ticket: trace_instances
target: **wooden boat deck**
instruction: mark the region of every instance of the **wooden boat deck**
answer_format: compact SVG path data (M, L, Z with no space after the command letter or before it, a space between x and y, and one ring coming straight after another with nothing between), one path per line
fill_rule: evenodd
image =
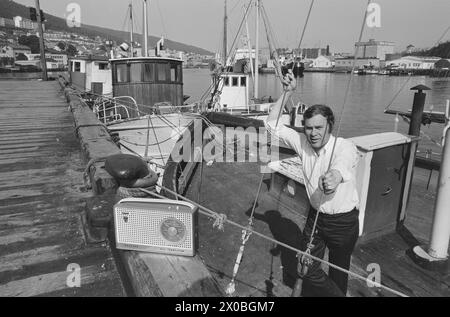
M78 141L75 136L71 114L67 109L67 104L56 82L28 81L0 81L0 90L0 296L124 296L125 292L109 246L105 244L88 244L83 228L82 215L86 206L86 201L91 195L80 191L84 166ZM81 269L81 287L70 288L66 283L72 272L67 270L68 264L77 263Z
M404 229L401 234L394 232L357 246L352 258L351 271L366 277L372 272L367 270L370 263L380 264L381 272L381 283L409 296L450 296L450 275L427 271L418 266L406 255L406 251L415 245L427 243L431 225L438 172L433 172L429 189L426 188L429 174L427 170L415 168L411 195ZM260 180L259 167L256 163L215 163L211 166L203 165L203 173L198 167L186 196L217 212L226 214L228 218L243 225L247 225ZM278 247L271 242L252 234L247 243L236 281L236 296L290 296L291 288L294 284L297 259L295 253L283 247ZM306 205L293 208L280 202L279 197L275 197L269 192L270 176L266 174L255 212L254 230L298 248L298 242L305 219ZM231 225L225 225L224 233L213 227L213 220L200 214L199 221L199 254L222 288L226 288L232 276L234 264L241 244L241 231ZM367 287L366 282L350 277L348 296L396 296L384 290Z

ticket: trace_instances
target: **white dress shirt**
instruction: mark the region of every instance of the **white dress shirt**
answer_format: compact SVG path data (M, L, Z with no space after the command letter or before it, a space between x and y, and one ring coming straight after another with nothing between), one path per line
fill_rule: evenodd
M266 122L266 126L269 131L297 153L302 161L302 171L308 197L313 208L323 213L330 214L335 214L349 212L355 208L359 208L359 201L356 186L356 167L358 160L358 156L356 147L351 141L338 137L337 139L331 135L326 145L318 153L312 148L305 135L287 127L282 123L275 130L270 122ZM342 182L338 185L334 193L328 195L319 189L319 178L327 172L335 140L336 144L330 169L338 170L343 178Z

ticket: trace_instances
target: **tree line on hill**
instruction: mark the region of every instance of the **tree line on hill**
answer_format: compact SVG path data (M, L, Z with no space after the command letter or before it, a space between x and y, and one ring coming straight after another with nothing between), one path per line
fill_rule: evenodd
M414 55L420 56L424 56L437 57L448 59L450 58L450 41L446 41L448 42L441 43L436 46L426 50L419 51L414 53Z

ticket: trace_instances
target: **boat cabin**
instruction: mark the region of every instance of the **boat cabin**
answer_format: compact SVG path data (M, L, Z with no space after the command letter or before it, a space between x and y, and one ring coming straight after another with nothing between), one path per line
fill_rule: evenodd
M219 111L228 111L232 112L234 110L247 110L249 106L249 75L242 73L226 73L221 75L218 90L221 91L220 95L216 99L214 106L214 110Z
M114 97L125 96L132 96L138 105L140 110L148 113L148 109L143 109L142 105L153 107L155 104L165 102L175 106L182 106L184 101L183 94L183 85L182 60L173 58L155 57L134 57L130 58L111 59L113 95Z
M104 95L111 94L112 92L111 70L109 61L107 57L90 55L88 56L82 56L71 58L69 61L69 72L71 84L82 91L91 92L98 95Z

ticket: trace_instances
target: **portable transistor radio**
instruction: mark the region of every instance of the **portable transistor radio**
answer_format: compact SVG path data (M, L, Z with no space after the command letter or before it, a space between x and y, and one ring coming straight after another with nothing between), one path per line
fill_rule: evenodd
M119 201L114 207L114 212L116 243L118 249L143 251L176 255L194 256L195 252L196 238L196 222L197 208L193 205L186 202L161 199L137 198L129 198Z

